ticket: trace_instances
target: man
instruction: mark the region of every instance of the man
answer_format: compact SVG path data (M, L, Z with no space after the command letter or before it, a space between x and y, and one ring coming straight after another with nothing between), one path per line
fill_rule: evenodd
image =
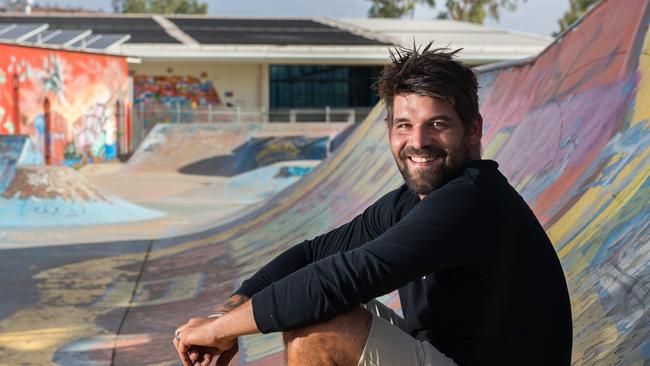
M178 329L173 340L183 364L207 364L216 357L218 365L226 365L235 352L238 335L283 331L289 365L461 365L570 365L572 330L569 296L561 266L547 235L527 205L498 170L497 162L479 159L482 119L478 109L477 82L472 70L454 58L456 52L430 48L431 44L423 49L399 49L391 54L392 63L385 67L378 82L378 91L387 108L388 143L406 185L385 195L348 224L287 250L248 279L213 319L193 319ZM361 308L373 298L399 288L404 320L375 302Z

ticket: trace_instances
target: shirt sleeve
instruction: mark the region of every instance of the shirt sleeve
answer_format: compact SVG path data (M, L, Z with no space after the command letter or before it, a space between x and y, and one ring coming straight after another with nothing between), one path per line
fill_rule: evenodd
M359 304L398 288L422 276L455 266L478 265L489 260L490 251L487 245L481 245L480 240L486 225L484 220L480 220L480 211L484 205L480 194L472 182L461 181L460 183L453 182L436 191L414 207L404 218L378 237L352 250L336 253L312 263L261 290L252 300L254 315L258 328L264 333L294 329L327 320Z
M404 193L402 188L388 193L351 221L323 235L294 246L282 253L258 271L250 278L243 282L241 287L233 293L242 294L251 297L271 284L304 267L309 264L339 252L351 250L358 247L380 235L391 226L395 219L395 207L400 195Z

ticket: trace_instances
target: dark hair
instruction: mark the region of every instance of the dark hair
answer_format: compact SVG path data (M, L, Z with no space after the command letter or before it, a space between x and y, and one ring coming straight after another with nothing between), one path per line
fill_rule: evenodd
M462 49L451 50L447 48L441 48L431 49L432 41L422 49L414 45L412 49L401 47L390 50L391 63L385 66L379 77L377 84L378 95L384 102L387 109L387 124L391 127L393 118L393 103L396 95L413 93L426 96L437 97L447 100L452 106L467 129L478 113L478 85L476 77L472 69L454 56Z

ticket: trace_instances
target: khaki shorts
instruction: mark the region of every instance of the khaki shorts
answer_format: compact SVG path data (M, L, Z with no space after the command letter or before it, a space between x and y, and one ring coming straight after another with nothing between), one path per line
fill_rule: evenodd
M397 315L394 311L375 300L373 300L364 306L373 316L370 332L358 365L362 366L456 366L453 360L447 357L426 341L419 341L402 330L404 328L403 319Z

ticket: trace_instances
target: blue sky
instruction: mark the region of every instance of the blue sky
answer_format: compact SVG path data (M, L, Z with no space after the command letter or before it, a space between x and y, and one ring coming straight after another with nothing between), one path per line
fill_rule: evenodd
M371 2L367 0L304 0L300 1L292 0L207 0L210 15L239 16L313 16L334 18L351 17L365 17ZM485 25L547 35L559 28L557 21L569 7L569 0L529 0L521 4L515 12L503 12L500 23L488 18ZM82 7L86 9L111 11L111 0L34 0L37 5L54 5L76 7ZM443 7L445 0L438 0L436 9L420 6L415 11L413 18L418 19L432 19Z

